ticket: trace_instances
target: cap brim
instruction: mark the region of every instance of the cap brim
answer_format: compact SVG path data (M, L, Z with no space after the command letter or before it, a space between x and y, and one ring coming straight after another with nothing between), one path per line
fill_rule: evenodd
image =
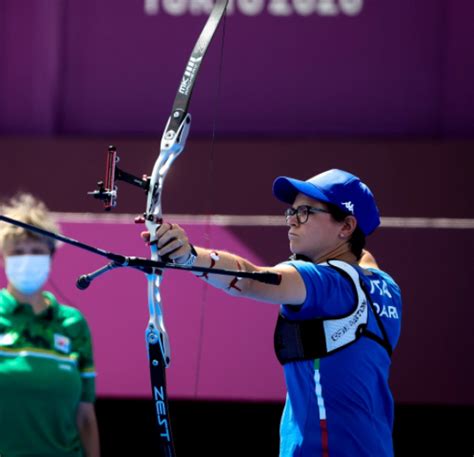
M285 203L292 204L299 193L301 193L316 200L330 203L330 201L320 189L314 185L308 182L282 176L276 178L273 184L273 193L276 198Z

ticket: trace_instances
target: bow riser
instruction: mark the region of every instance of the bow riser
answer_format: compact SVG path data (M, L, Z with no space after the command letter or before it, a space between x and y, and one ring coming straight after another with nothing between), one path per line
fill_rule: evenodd
M154 241L156 238L155 234L156 230L162 222L162 205L161 198L165 179L174 161L181 153L184 149L185 143L189 133L191 124L191 116L189 112L180 126L177 133L173 132L172 138L165 138L166 136L170 137L169 131L164 133L161 143L162 148L155 164L151 175L147 200L147 210L145 216L145 223L147 228L150 233L150 241ZM171 116L167 123L170 124Z
M162 195L165 179L174 161L184 149L185 143L189 133L191 124L191 115L188 113L176 132L168 129L172 116L168 121L161 143L162 148L159 157L154 166L151 177L147 201L147 210L145 216L145 223L150 235L150 243L156 240L156 230L162 222ZM147 275L148 287L148 296L149 320L146 332L146 341L151 344L159 343L163 356L165 367L169 367L170 359L170 345L168 335L164 324L160 288L163 273ZM151 260L159 260L156 244L151 244Z

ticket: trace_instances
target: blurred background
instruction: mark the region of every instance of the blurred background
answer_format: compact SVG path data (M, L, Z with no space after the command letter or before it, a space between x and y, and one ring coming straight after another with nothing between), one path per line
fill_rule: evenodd
M289 256L281 204L272 197L271 188L275 176L287 175L304 179L330 168L343 168L359 176L374 190L382 216L382 226L368 241L368 248L401 285L404 299L403 331L393 361L391 384L396 403L394 438L396 455L473 455L474 447L473 299L471 290L474 219L471 172L474 164L474 35L472 31L473 3L468 0L231 0L224 27L220 28L201 67L190 106L194 121L186 149L168 174L163 200L165 216L186 226L195 244L234 251L260 264L273 264ZM117 145L121 168L135 175L150 174L159 152L160 140L188 57L212 7L212 0L0 0L0 196L3 200L18 191L31 191L57 213L64 234L96 246L130 255L148 255L137 234L144 228L133 224L134 217L144 211L145 198L141 191L119 182L119 205L113 213L104 214L100 204L87 195L103 176L108 144ZM285 393L281 369L273 354L273 328L278 310L270 306L223 296L183 273L167 272L162 294L172 353L168 382L177 454L277 456L279 420ZM116 271L97 280L86 292L75 289L76 277L102 266L102 260L66 245L59 250L49 288L65 303L78 307L85 315L93 332L97 370L97 408L103 454L153 455L155 430L144 336L147 321L146 280L138 271Z

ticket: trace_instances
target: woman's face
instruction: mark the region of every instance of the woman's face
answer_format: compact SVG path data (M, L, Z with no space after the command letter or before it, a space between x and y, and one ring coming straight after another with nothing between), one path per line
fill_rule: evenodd
M318 213L309 214L307 222L300 224L295 216L290 216L287 221L289 228L288 234L290 245L290 249L293 254L298 254L303 255L315 261L334 250L341 245L341 229L344 223L335 221L330 213L316 212ZM307 205L314 208L327 209L327 207L324 203L306 196L302 194L298 194L292 206L294 208L303 205Z
M51 254L49 245L45 241L24 237L26 238L12 238L5 240L3 250L5 273L8 280L8 284L7 288L10 292L18 294L24 297L32 296L40 292L42 287L48 279L51 265Z

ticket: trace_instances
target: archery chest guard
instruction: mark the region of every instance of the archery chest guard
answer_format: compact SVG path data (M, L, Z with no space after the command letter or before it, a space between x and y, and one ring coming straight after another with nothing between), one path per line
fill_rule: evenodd
M364 286L356 269L347 263L341 261L334 260L326 262L328 266L335 269L350 281L357 301L349 314L333 318L324 318L301 320L289 320L280 313L277 322L274 335L274 347L277 358L282 365L294 361L309 360L321 358L340 350L354 343L363 336L369 337L383 346L391 357L392 349L384 327ZM369 307L371 307L382 336L381 337L367 329Z

